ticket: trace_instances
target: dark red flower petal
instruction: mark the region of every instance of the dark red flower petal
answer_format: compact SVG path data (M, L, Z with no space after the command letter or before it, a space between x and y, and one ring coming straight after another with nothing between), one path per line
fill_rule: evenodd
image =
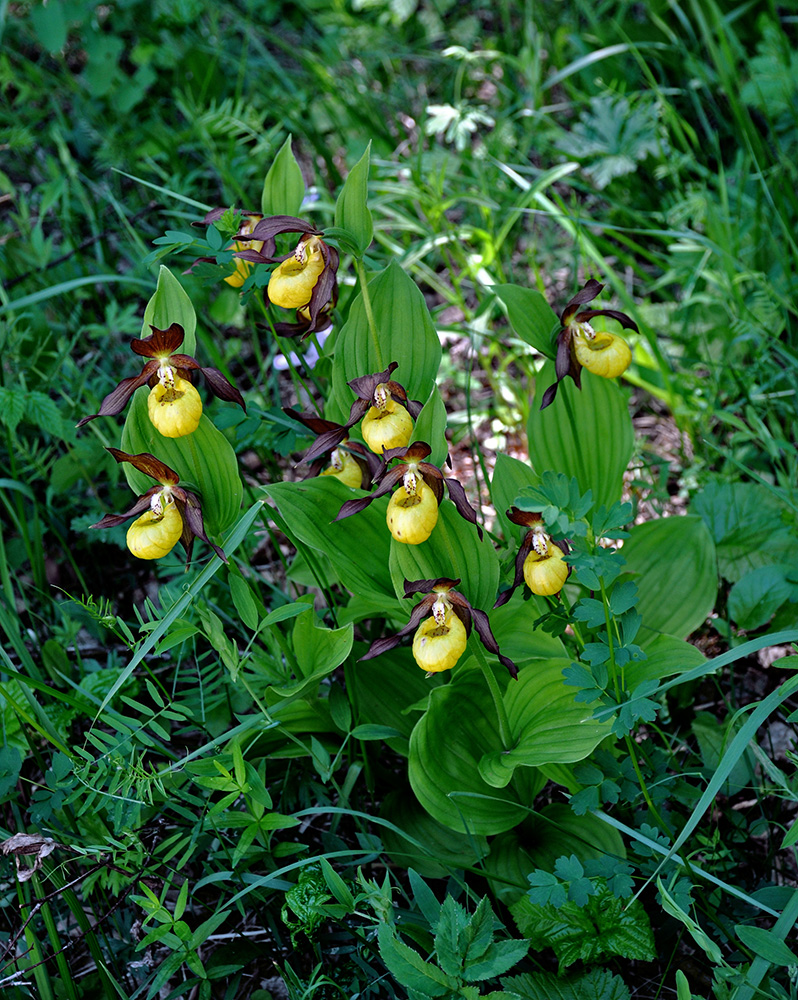
M179 482L179 478L176 472L149 453L129 454L115 448L110 447L106 449L119 463L126 462L130 463L133 467L161 483L163 485L176 486Z

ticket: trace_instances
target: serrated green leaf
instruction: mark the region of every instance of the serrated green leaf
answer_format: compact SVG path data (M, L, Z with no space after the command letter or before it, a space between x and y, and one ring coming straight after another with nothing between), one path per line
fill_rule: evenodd
M623 475L633 453L634 436L625 395L616 382L583 372L581 393L569 378L561 383L555 401L545 410L540 410L543 392L555 379L553 363L547 362L537 376L535 401L528 422L529 457L534 469L540 475L547 471L557 471L576 478L583 493L591 488L596 505L604 504L608 507L621 497Z
M559 319L541 293L535 290L511 284L490 286L505 307L511 327L527 343L544 356L553 359L556 352L554 337L560 327Z
M373 225L371 213L368 207L368 179L370 159L370 142L361 158L350 171L336 202L334 220L335 226L348 230L352 234L359 257L363 255L371 243L373 236Z
M182 438L166 438L150 422L147 406L148 388L142 387L136 391L130 404L122 433L121 449L129 453L149 452L176 472L183 487L197 492L201 500L206 533L212 538L217 538L238 519L243 497L243 490L235 454L229 442L203 412L197 431ZM124 462L122 468L132 490L140 495L154 485L154 481Z
M525 957L530 947L530 942L522 940L503 940L492 943L490 947L480 960L466 966L463 977L468 981L477 982L506 973Z
M523 1000L629 1000L630 993L620 976L614 975L607 969L593 968L580 977L563 979L551 973L539 972L522 975L502 980L502 985L512 990Z
M443 996L457 985L450 981L443 971L423 960L419 954L399 940L393 928L384 923L379 925L378 938L380 955L387 968L400 984L408 988L420 991L431 997Z
M25 414L27 393L21 390L0 387L0 421L13 432Z
M752 630L762 627L769 621L784 602L790 600L794 587L786 578L793 568L787 564L761 566L748 572L735 583L729 592L728 601L729 616L741 629Z
M466 912L461 904L457 903L448 892L441 908L435 931L435 952L438 963L447 976L462 977L465 946L463 935L467 922Z
M297 216L300 211L305 192L305 186L301 170L292 151L292 137L289 135L275 157L265 177L261 197L261 209L264 216L281 215Z

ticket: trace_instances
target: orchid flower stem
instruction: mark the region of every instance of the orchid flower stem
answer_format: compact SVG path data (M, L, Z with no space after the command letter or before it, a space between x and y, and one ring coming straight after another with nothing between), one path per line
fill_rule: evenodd
M511 744L510 726L502 694L493 671L488 663L483 649L479 641L472 635L469 639L469 645L485 678L493 700L498 719L499 735L503 749L508 750Z
M304 388L309 400L313 400L313 395L305 381L294 364L291 356L292 352L289 347L289 351L281 350L284 356L293 382L297 397L301 399L299 388L299 384ZM255 296L267 323L279 346L282 348L283 342L275 330L267 309L261 296ZM265 365L261 370L265 372Z
M368 287L366 279L366 275L365 266L361 258L357 258L357 268L362 297L367 320L375 352L377 366L381 371L386 367L382 355Z

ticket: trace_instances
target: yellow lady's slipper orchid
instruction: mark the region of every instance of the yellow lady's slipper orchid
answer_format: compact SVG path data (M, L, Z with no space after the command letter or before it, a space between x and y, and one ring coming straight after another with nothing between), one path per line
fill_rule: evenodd
M414 545L420 544L428 539L438 520L438 501L433 491L424 481L422 477L412 473L405 473L404 484L398 488L392 496L387 509L386 519L388 527L393 538L402 543Z
M159 370L159 382L152 388L148 397L148 412L150 420L159 433L168 438L178 438L193 433L199 425L202 413L202 402L198 392L190 382L180 377L168 366L162 366Z
M451 609L447 609L440 622L433 616L424 621L415 633L412 645L413 656L418 666L428 673L436 673L453 668L466 648L467 638L465 627L460 619Z
M596 316L607 316L617 321L623 328L639 332L636 323L625 313L612 309L580 309L584 305L591 302L599 295L604 286L594 279L590 279L567 303L560 316L562 327L558 334L555 367L556 381L545 390L542 398L541 409L545 408L553 402L560 383L565 377L570 376L577 387L581 389L581 368L586 368L592 373L605 378L613 378L623 373L631 364L631 352L624 339L612 333L595 331L589 322Z
M235 288L241 288L252 271L253 267L252 263L239 257L234 257L235 271L230 275L224 278L225 282ZM258 252L262 251L264 245L263 241L252 241L242 242L236 239L227 249L232 249L238 252L246 250L252 250ZM237 235L243 237L249 236L257 223L261 221L263 216L252 214L246 216L246 221Z
M268 287L268 297L272 303L284 308L301 308L309 304L315 285L327 265L320 238L310 235L299 242L292 256L280 263L272 273Z
M321 476L333 476L349 487L360 488L363 482L363 469L356 459L344 449L335 448L332 452L330 458L331 465L321 472Z
M412 652L417 664L429 674L453 668L464 651L473 628L487 651L497 656L513 677L517 677L518 668L512 660L502 654L491 629L488 615L480 609L473 607L467 599L454 588L460 583L459 579L438 578L412 581L405 580L404 595L406 599L418 593L426 595L414 608L406 625L393 635L375 640L360 660L368 660L396 647L404 637L414 634Z
M183 531L183 521L174 501L160 494L156 495L159 503L140 517L136 519L127 531L126 542L131 553L138 558L149 560L160 558L168 554L181 538Z
M123 514L107 514L91 527L100 529L115 527L140 514L127 532L127 547L136 557L147 560L160 558L169 552L178 541L186 549L187 563L190 558L195 536L205 541L222 561L228 561L224 551L208 539L204 527L200 497L179 485L178 474L150 453L129 454L115 448L107 449L117 462L129 464L158 483L139 496L130 509Z
M506 511L506 517L515 524L528 528L516 557L514 579L511 587L500 594L493 608L498 608L510 600L517 587L525 581L531 592L542 597L559 594L570 572L570 567L563 557L571 551L568 540L560 539L555 543L546 530L540 513L521 510L514 506Z
M527 555L523 565L523 571L524 579L532 593L541 596L549 596L559 593L568 577L569 567L565 561L563 551L554 543L549 541L544 543L546 547L546 554L542 555L534 549Z
M575 335L573 342L577 360L585 368L594 374L606 378L614 378L626 371L632 360L631 350L625 340L618 335L607 332L593 331L589 324L584 323Z
M361 428L363 439L372 452L378 455L389 449L406 447L410 441L414 425L413 420L406 408L394 400L385 386L378 386L374 396L381 401L382 405L372 406L363 418Z

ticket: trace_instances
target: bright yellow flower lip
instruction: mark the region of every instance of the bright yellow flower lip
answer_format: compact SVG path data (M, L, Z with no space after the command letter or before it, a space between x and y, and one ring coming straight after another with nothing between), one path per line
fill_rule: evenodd
M585 368L594 374L604 378L615 378L627 370L632 360L631 350L625 340L618 335L607 332L594 332L592 337L581 334L574 335L574 348L577 360Z
M180 539L183 532L183 520L174 502L170 499L163 499L161 494L157 505L135 520L128 529L126 538L127 546L131 553L138 558L148 560L158 559L168 554Z
M559 546L548 540L547 545L547 554L542 555L533 549L526 558L523 565L523 571L524 579L532 592L540 596L550 596L560 592L568 576L568 565L565 561L563 553Z
M400 486L392 496L387 509L386 518L387 524L393 538L405 544L417 545L427 540L432 532L438 519L438 501L432 489L425 484L422 477L416 476L416 482Z
M252 270L253 266L250 262L241 258L234 257L235 271L223 280L236 289L242 287ZM250 249L260 253L264 245L262 241L253 241L245 242L235 241L226 249L232 249L237 252ZM243 236L250 234L257 223L261 220L261 216L250 216L240 231L238 235Z
M164 378L151 389L148 399L148 412L151 422L162 435L169 438L178 438L193 433L199 425L202 412L202 401L195 387L188 381L175 374L170 378Z
M355 458L345 450L336 448L331 454L331 465L321 472L321 476L331 476L337 478L349 487L358 488L362 486L363 474L361 467Z
M413 656L419 667L429 673L437 673L453 668L464 651L467 644L466 630L461 620L451 609L447 609L442 624L433 616L425 620L419 627L414 636L412 647Z
M283 308L299 308L309 305L314 288L326 265L321 241L313 235L299 242L293 255L278 265L272 273L267 292L270 302Z
M362 419L361 430L363 439L372 452L378 455L389 449L405 447L409 444L413 429L413 419L404 407L389 396L386 400L383 408L372 406Z

